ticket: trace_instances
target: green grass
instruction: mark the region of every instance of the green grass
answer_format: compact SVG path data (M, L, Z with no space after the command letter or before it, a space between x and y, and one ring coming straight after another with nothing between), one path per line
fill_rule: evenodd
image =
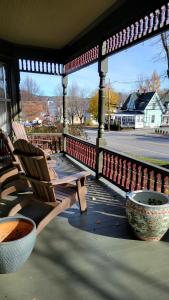
M130 157L131 156L139 160L140 160L150 163L155 164L153 165L163 166L169 164L165 161L161 160L148 157L142 156L138 156L130 153Z

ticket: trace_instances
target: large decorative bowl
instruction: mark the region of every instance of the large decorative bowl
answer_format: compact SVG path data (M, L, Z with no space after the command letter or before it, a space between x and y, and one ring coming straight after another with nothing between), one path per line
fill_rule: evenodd
M15 216L17 217L6 217L0 219L0 272L1 274L14 272L18 270L26 261L29 257L33 249L35 243L36 237L36 226L33 220L25 217Z
M129 223L133 229L137 237L143 240L155 241L159 241L167 231L169 227L169 197L166 195L158 192L147 190L141 190L137 191L134 191L127 194L126 211Z

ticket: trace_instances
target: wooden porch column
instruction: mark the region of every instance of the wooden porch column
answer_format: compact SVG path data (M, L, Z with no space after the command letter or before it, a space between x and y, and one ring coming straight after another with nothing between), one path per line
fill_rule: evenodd
M67 134L68 132L68 128L67 111L67 98L66 100L67 93L68 77L67 75L63 75L62 79L63 93L63 134ZM66 152L66 139L64 136L64 143L63 148L64 146L64 152Z
M96 149L97 153L96 158L96 178L98 179L102 170L103 158L102 151L100 151L100 147L104 147L106 143L104 137L104 132L105 112L105 80L106 74L108 70L108 58L104 56L106 48L106 43L104 43L99 46L99 52L98 69L100 80L99 89L98 108L98 123L99 121L98 134L96 140Z

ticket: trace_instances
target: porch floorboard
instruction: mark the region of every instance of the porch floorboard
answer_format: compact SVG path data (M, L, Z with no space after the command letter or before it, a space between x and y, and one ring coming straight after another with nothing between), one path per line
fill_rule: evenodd
M149 242L139 241L132 232L128 224L125 213L125 199L114 191L102 183L96 182L92 176L88 181L88 192L87 196L88 204L88 210L87 214L80 215L78 204L58 216L51 222L46 227L38 236L34 250L29 259L19 271L13 274L0 275L0 300L57 300L78 299L91 300L114 300L119 299L130 300L157 299L159 300L168 299L169 291L169 233L159 242ZM60 175L74 171L77 172L79 168L67 159L60 156L56 158L57 162L57 169ZM18 200L19 195L13 195L2 199L0 209L0 216L3 216L12 202Z

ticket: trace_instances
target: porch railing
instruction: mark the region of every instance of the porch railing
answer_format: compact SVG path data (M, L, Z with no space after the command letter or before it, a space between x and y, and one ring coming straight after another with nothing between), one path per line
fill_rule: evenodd
M149 164L118 152L108 150L101 148L101 151L103 151L103 161L102 176L112 183L124 190L129 191L143 189L148 189L165 193L169 193L169 170L152 164Z
M63 137L62 133L29 133L27 134L30 141L35 144L39 144L43 141L47 141L47 144L50 145L51 150L56 153L59 152L63 151L63 141L62 137Z
M101 171L99 176L106 179L120 188L125 191L137 190L142 189L148 189L157 191L169 194L169 170L155 165L146 163L140 160L135 159L123 153L112 151L105 148L101 148L97 149L95 145L77 138L73 136L67 135L63 135L66 140L66 153L92 170L96 172L97 168L96 163L96 157L97 153L102 153L103 158ZM0 134L0 161L11 161L11 156L6 145Z
M66 153L88 167L95 171L96 171L96 158L97 152L102 152L103 156L102 169L99 175L103 177L120 188L125 191L137 190L142 189L148 189L165 193L169 193L169 170L155 165L146 163L140 160L134 159L132 157L125 154L113 151L103 148L96 149L96 146L90 143L68 135L65 135L66 139Z
M92 144L69 135L65 135L66 139L66 153L77 160L85 165L91 169L95 171L96 167L96 146Z

